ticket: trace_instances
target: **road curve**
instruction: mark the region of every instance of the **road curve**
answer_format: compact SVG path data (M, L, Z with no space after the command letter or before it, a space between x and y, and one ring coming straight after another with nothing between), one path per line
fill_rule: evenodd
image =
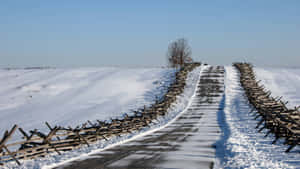
M97 169L141 169L139 168L152 169L157 168L166 169L199 168L203 169L208 168L213 168L215 157L215 148L214 144L219 137L220 131L217 119L217 113L223 108L219 105L223 97L224 87L224 68L218 66L214 67L209 67L202 72L199 82L197 86L195 97L192 97L192 102L186 111L177 119L165 128L127 143L120 145L114 147L92 155L88 158L80 161L74 161L65 165L56 168L71 169L80 169L84 168Z

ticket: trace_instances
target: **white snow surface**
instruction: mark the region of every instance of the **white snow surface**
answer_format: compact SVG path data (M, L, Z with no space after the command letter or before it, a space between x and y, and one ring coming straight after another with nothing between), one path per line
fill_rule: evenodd
M141 130L120 137L116 137L108 140L109 141L103 140L89 146L84 145L80 148L72 151L63 152L61 156L55 153L48 155L44 158L40 158L32 160L21 160L21 166L19 166L13 161L6 164L4 167L8 169L15 168L29 169L50 168L67 163L74 160L89 158L89 155L123 143L137 138L165 127L177 118L187 107L190 102L192 96L194 95L196 87L198 81L203 67L198 67L188 74L187 83L183 93L177 97L176 103L173 103L169 109L167 114L158 118L152 125ZM114 103L122 102L121 106L125 106L129 111L128 107L134 109L140 107L146 103L153 103L155 96L159 96L163 95L162 88L164 89L163 85L169 85L174 77L175 70L150 69L116 70L113 68L106 69L104 75L109 83L107 85L103 84L97 84L106 88L100 90L106 94L106 96L118 85L111 81L116 81L126 83L124 87L118 87L119 92L106 101L110 103L107 107L111 106L113 110L116 107ZM136 96L126 96L132 99L133 104L127 102L123 103L119 97L122 98L122 94L127 93L124 95L130 95L127 90L126 86L130 85L133 83L142 83L139 85L131 86L131 91L136 92L137 89L144 89L141 95L136 94ZM72 70L70 71L80 72L79 75L81 78L90 73L103 73L103 70L98 71L93 69L87 73L85 69L83 73L78 70ZM119 116L122 114L116 114L110 115L101 115L102 119L104 119L113 116ZM91 93L95 92L94 97L100 96L98 90L93 90ZM55 72L61 70L51 70L55 74L61 75L61 72ZM3 76L0 72L0 78L9 77L7 73ZM97 118L101 117L94 117L92 113L88 119ZM86 112L82 110L82 117L86 116ZM70 78L72 79L72 72L67 74L71 74ZM63 121L63 125L69 121ZM86 91L82 89L83 95ZM71 79L66 79L67 83ZM127 77L129 76L134 76L131 78ZM122 79L114 79L118 77ZM79 102L77 106L81 106ZM97 82L97 80L90 83ZM35 88L34 86L29 89ZM43 74L42 72L37 74ZM110 77L114 75L114 78ZM73 82L77 82L75 79ZM150 90L152 85L152 90ZM58 120L55 124L59 122Z
M0 70L0 136L6 130L11 128L15 123L27 131L37 128L43 132L48 132L48 129L44 123L49 122L51 126L60 125L65 127L70 126L74 127L83 123L89 120L93 121L97 120L106 120L124 115L124 113L130 113L132 109L142 108L145 105L149 105L153 103L156 97L160 97L164 94L164 89L171 83L175 76L175 69L149 68L128 68L105 67L101 68L84 68L62 69L24 69Z
M285 153L285 150L289 147L283 144L283 140L279 140L276 144L271 144L275 137L271 133L268 137L264 137L268 130L264 130L259 133L257 128L255 128L260 119L254 120L255 113L249 114L252 108L247 101L239 81L239 75L236 69L232 67L226 67L225 92L224 98L221 107L224 107L224 111L218 112L219 122L222 132L222 137L217 143L217 148L216 153L218 161L214 168L254 168L252 169L261 168L270 168L274 169L281 168L300 168L300 150L299 146L294 148L290 153Z
M257 79L257 80L261 80L261 84L264 84L268 90L271 90L272 94L272 96L276 97L276 96L280 97L283 96L283 100L288 102L287 106L290 108L294 108L296 106L300 106L300 68L261 68L255 67L254 69Z
M34 128L46 130L43 121L48 121L52 124L71 125L76 125L89 120L99 119L106 120L112 117L119 117L133 109L152 104L156 96L162 97L164 86L168 86L174 77L175 70L169 69L131 69L109 68L85 68L83 69L55 69L33 70L0 70L0 126L1 132L9 128L15 123L19 124L27 130ZM271 134L266 137L267 129L259 133L255 127L260 119L254 120L255 113L249 113L252 108L247 101L239 81L239 75L236 69L232 67L226 67L225 90L220 106L223 110L218 111L218 122L221 127L221 135L216 144L216 161L215 168L300 168L300 146L295 147L289 154L284 152L288 147L280 140L273 144L274 136ZM4 168L21 168L26 169L33 168L37 169L44 168L49 168L64 164L74 160L89 158L89 155L123 143L161 129L177 118L185 110L195 91L200 72L206 67L200 67L188 74L187 85L183 94L179 96L177 100L168 111L167 115L160 118L150 126L140 131L114 138L107 141L103 140L91 145L90 147L84 146L76 150L65 152L61 155L51 154L46 157L33 160L21 161L22 165L18 166L13 162L8 163ZM300 69L274 68L254 68L258 80L272 91L272 96L283 96L284 100L289 101L288 107L293 107L299 105L300 95Z

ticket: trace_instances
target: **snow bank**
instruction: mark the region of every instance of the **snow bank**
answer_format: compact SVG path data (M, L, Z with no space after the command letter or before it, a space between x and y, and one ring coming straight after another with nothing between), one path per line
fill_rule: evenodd
M251 109L244 95L244 92L239 82L239 76L237 70L232 67L226 67L225 93L222 105L224 106L224 111L219 111L219 121L223 135L217 144L217 156L220 163L214 167L217 168L282 168L296 168L300 166L300 153L299 155L300 148L296 147L291 153L285 153L287 146L283 145L283 141L281 140L274 145L271 144L275 137L271 135L264 137L267 131L265 130L258 134L258 129L255 128L258 121L254 120L254 116L249 113Z
M13 162L8 163L5 167L8 168L21 168L25 169L34 168L36 169L41 168L49 168L57 166L68 162L73 160L86 158L90 155L111 147L131 140L146 134L160 129L166 126L169 122L178 117L179 114L186 108L189 103L191 97L194 94L201 69L202 68L198 67L188 74L187 83L185 88L183 94L177 97L177 101L171 107L168 111L167 115L159 118L149 127L145 128L141 131L137 131L133 133L113 138L107 141L103 140L91 145L88 147L84 145L80 148L72 151L64 152L60 155L52 154L44 158L22 161L22 165L18 166ZM174 70L170 70L166 71L159 70L157 74L162 75L169 77L174 74ZM153 97L154 94L162 94L160 89L158 90L152 90L152 94L150 91L148 94ZM154 80L156 81L155 84L159 84L160 83L154 75L152 75L152 85ZM147 71L144 71L143 78L143 82L147 81L147 75ZM119 99L117 97L113 97L108 99L108 101L115 102ZM162 83L167 83L165 79ZM136 108L140 104L137 102ZM142 70L139 70L139 73L143 72ZM113 104L109 105L113 107ZM146 87L149 89L149 86ZM1 79L1 73L0 76ZM134 99L137 100L137 98Z
M286 105L290 108L294 108L296 106L300 106L300 69L292 68L256 68L255 66L254 70L257 78L257 80L261 80L261 83L265 85L267 89L271 90L272 92L272 96L276 97L277 96L283 96L283 100L290 102Z

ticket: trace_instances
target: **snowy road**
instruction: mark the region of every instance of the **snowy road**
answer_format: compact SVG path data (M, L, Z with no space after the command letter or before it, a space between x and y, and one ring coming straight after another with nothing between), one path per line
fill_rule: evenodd
M197 87L197 89L186 111L182 113L180 117L163 129L135 140L92 155L87 159L80 161L74 161L67 165L58 167L59 168L73 169L80 168L166 168L212 168L215 160L215 148L214 143L218 140L220 133L217 118L217 113L220 108L220 102L223 98L224 82L224 71L223 67L210 67L203 72Z

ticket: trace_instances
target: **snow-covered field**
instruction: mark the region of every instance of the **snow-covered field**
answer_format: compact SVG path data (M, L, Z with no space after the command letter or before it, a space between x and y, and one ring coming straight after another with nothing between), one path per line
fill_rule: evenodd
M296 106L300 106L300 69L298 68L254 68L257 79L257 80L261 80L261 84L265 85L267 89L271 90L274 97L277 96L283 96L283 100L288 101L287 107L292 108Z
M172 81L175 76L175 69L151 68L127 68L106 67L102 68L87 68L65 69L24 69L0 70L0 135L2 136L5 130L9 129L16 123L26 131L36 128L42 131L48 131L45 122L49 122L52 126L59 125L66 127L79 125L89 120L108 120L111 118L118 117L126 113L130 113L132 109L136 109L153 103L156 96L159 97L163 95L163 91Z

